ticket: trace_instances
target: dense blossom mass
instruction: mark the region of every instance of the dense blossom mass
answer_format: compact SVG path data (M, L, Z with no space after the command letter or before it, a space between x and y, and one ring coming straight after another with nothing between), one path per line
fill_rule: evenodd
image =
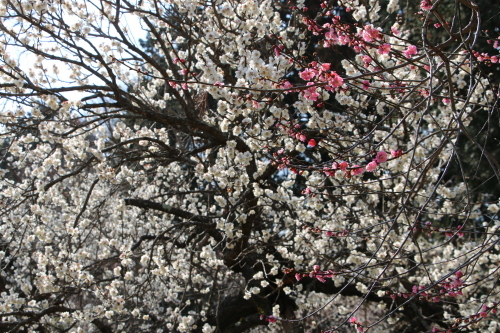
M227 0L198 1L188 0L0 0L0 144L0 332L366 332L498 332L499 273L499 196L498 128L498 31L485 29L480 18L492 11L472 0L381 1Z

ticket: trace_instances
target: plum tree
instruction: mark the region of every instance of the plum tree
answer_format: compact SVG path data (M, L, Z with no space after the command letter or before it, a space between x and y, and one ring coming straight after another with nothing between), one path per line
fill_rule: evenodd
M498 118L498 88L483 68L498 68L498 37L481 29L482 8L472 0L426 0L411 8L399 1L332 0L323 2L247 0L212 1L158 0L2 0L0 8L0 76L2 153L0 191L0 332L324 332L343 331L440 332L497 330L499 197L493 185L500 181L500 167L492 133ZM140 43L141 33L148 33L148 44ZM474 49L482 38L489 41Z

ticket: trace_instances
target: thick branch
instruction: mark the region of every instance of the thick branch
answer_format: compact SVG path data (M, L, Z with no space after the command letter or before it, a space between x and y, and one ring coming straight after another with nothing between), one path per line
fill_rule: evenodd
M162 204L147 200L141 199L133 199L129 198L124 200L126 205L134 206L145 209L151 209L160 211L174 215L191 221L198 222L202 223L202 225L207 226L210 222L210 218L193 214L166 204Z
M154 202L149 200L139 199L132 199L128 198L130 199L125 199L125 205L133 206L145 209L151 209L171 214L182 218L191 221L190 224L202 227L206 229L210 236L214 238L218 242L222 241L223 239L222 235L215 229L215 224L211 222L211 218L204 216L197 215L166 204L162 204Z

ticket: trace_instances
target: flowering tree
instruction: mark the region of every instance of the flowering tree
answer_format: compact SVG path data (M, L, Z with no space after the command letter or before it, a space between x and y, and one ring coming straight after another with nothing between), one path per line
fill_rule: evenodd
M311 3L249 0L199 2L188 0L155 1L1 0L0 13L2 157L0 191L0 332L300 332L339 331L448 332L470 330L495 332L499 285L498 192L485 192L483 183L500 182L500 168L488 134L498 118L498 89L491 84L485 68L498 68L498 38L481 30L481 7L472 0L423 0L415 9L398 2L343 0ZM487 36L490 52L475 51L476 42ZM140 46L138 30L149 33L148 49Z

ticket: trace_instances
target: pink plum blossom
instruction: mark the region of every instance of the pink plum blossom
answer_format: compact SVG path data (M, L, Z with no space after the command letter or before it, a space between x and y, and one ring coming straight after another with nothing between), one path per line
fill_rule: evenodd
M412 55L416 55L418 52L418 51L416 47L417 46L411 45L402 53L408 58L411 58Z
M384 151L378 151L375 160L378 164L385 163L388 159L388 154Z
M317 74L317 71L310 68L308 68L306 69L300 73L299 74L299 75L303 80L308 81L312 80Z
M367 42L373 42L373 41L378 39L381 38L381 35L379 30L373 28L372 26L368 25L361 31L361 36L364 41Z
M282 81L281 87L284 89L288 89L293 88L293 85L288 81L284 81L283 83Z
M369 163L368 163L365 169L369 172L373 172L378 166L377 162L373 161Z
M432 4L431 0L422 0L420 6L421 9L427 11L431 10L432 8Z
M387 43L383 43L385 44L380 45L377 51L378 53L382 55L386 54L390 54L389 53L391 49L391 45Z
M391 26L391 31L395 36L399 36L401 33L397 28L393 26L392 28Z
M303 91L303 94L305 98L309 100L316 101L320 95L317 91L316 87L313 86L313 87L307 89ZM308 86L309 85L315 84L312 82L308 82Z
M363 168L358 165L352 165L353 169L351 170L351 174L354 176L361 174L364 172L364 168Z
M333 72L327 75L327 81L330 86L334 88L340 87L343 84L344 80L335 72Z
M403 154L402 150L398 149L399 150L391 150L390 153L391 151L391 156L395 158L397 158L403 155Z
M322 71L326 71L330 70L331 64L329 63L325 63L321 64L321 69Z

